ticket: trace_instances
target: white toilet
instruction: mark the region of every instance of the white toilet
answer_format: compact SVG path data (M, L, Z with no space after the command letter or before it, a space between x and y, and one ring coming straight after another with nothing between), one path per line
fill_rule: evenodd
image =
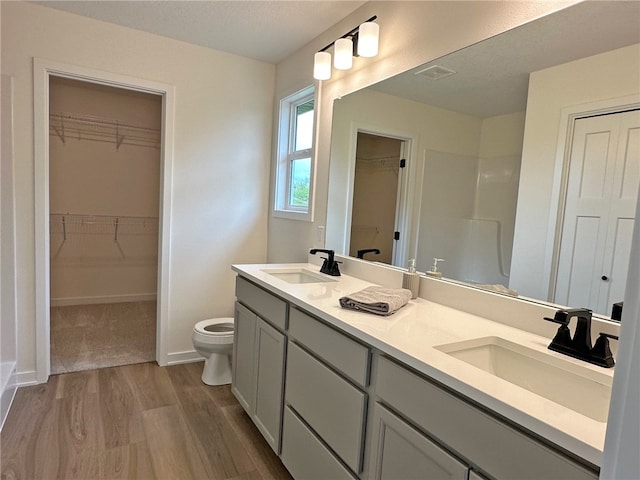
M234 329L234 318L216 318L199 321L194 327L192 338L194 347L197 352L205 358L205 366L201 377L203 382L208 385L222 385L231 383L231 356L233 347Z

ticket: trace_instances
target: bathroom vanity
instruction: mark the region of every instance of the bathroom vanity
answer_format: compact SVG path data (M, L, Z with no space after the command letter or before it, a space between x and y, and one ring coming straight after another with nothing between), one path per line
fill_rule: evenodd
M611 383L613 372L546 350L550 338L430 300L429 285L421 285L421 296L388 318L339 308L338 298L376 283L398 287L401 283L401 272L366 264L365 269L380 269L380 276L363 275L360 262L340 266L346 274L336 278L319 274L317 264L236 265L236 320L232 391L294 478L340 479L461 478L549 478L578 479L597 478L603 448ZM456 295L487 295L487 301L505 301L490 292L466 292L462 289ZM443 288L464 288L452 284ZM441 282L423 278L422 282Z

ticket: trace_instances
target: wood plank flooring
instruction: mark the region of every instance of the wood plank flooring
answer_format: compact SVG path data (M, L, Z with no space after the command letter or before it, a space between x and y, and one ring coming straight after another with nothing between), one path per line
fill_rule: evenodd
M139 364L52 375L48 383L19 389L0 437L1 479L155 479L284 480L292 478L231 393L230 386L211 387L201 383L202 362L160 368L154 363Z

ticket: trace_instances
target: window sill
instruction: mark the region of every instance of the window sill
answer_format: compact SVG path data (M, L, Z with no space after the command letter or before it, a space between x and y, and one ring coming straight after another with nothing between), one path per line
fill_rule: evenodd
M272 217L293 220L300 221L313 222L313 217L311 212L303 212L288 210L272 210Z

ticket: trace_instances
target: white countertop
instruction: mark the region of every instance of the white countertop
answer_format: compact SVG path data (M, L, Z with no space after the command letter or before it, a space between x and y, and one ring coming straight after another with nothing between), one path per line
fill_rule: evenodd
M547 350L550 339L420 298L414 300L391 316L385 317L341 308L337 299L374 284L348 275L333 278L334 282L304 284L292 284L265 273L262 269L303 268L316 272L318 265L302 264L233 265L233 271L370 345L444 384L501 415L597 466L601 464L607 422L599 422L450 356L433 347L449 343L491 336L500 337L548 355L559 356L563 359L612 378L614 369L605 369Z

